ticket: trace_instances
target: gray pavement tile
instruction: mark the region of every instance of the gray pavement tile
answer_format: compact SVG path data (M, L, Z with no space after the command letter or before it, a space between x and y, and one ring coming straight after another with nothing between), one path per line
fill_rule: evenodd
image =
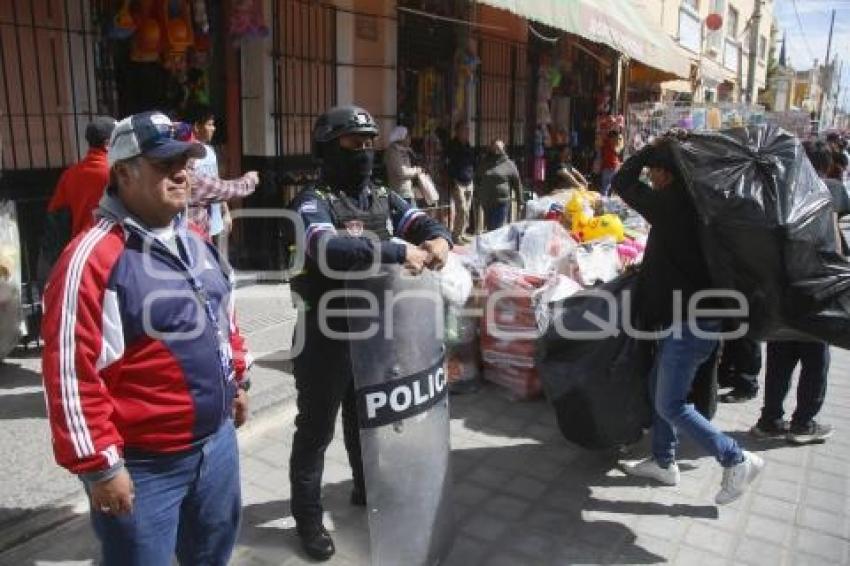
M848 505L850 505L850 498L843 498L832 492L820 489L810 483L804 492L803 503L807 506L846 517L848 516Z
M758 495L771 497L793 503L797 503L801 497L801 490L799 485L794 482L789 482L765 478L754 488Z
M505 518L511 520L519 520L531 507L530 502L508 496L501 495L490 498L484 504L484 510L492 515Z
M843 476L847 474L850 463L845 459L829 456L817 453L812 456L809 468L815 471Z
M793 523L784 522L765 517L758 515L751 515L747 521L744 533L745 538L756 538L771 543L782 546L790 545Z
M843 514L836 514L809 507L803 507L798 516L797 524L815 531L840 538L845 536L845 528L846 518Z
M847 493L847 477L826 473L814 471L810 471L809 475L807 479L808 484L818 488L835 494L844 497Z
M667 516L657 515L648 515L640 518L635 525L635 530L639 536L645 535L649 535L657 537L664 537L675 540L680 540L684 535L690 525L690 521L686 518L680 517L675 518Z
M798 552L790 555L788 559L787 563L794 566L828 566L842 564L845 562L828 560L821 556L816 556L809 554Z
M790 551L780 546L758 539L743 537L734 552L733 564L748 564L754 566L781 565Z
M843 539L806 529L799 529L797 533L796 541L794 549L795 551L818 556L834 562L841 562L845 560L847 548L846 541Z
M694 548L687 546L682 546L676 554L675 560L675 564L686 566L725 566L729 563L725 558L716 554L700 548Z
M482 563L487 552L489 543L485 541L480 541L476 540L471 537L457 537L451 550L445 561L445 566L475 566Z
M766 496L758 496L753 499L750 509L751 513L787 523L793 524L797 515L798 505L796 504Z
M795 483L799 483L803 481L804 477L803 473L805 469L803 461L796 465L791 465L779 462L771 462L770 465L765 467L762 478L773 479Z
M507 484L503 486L503 490L507 493L511 494L524 500L535 500L541 497L547 489L547 484L530 477L521 475L513 478Z
M678 546L676 542L664 537L655 537L647 535L640 535L635 539L623 545L621 549L617 551L612 562L615 564L645 564L668 563L668 557L672 557L675 553Z
M457 483L453 486L453 498L456 502L470 506L474 506L486 500L493 495L491 490L487 489L468 481Z
M708 526L701 523L696 522L688 529L683 542L693 547L707 551L722 557L728 555L735 542L736 537L735 533Z
M515 474L501 469L488 467L479 465L477 468L473 469L467 477L468 480L489 488L502 488Z
M496 517L484 512L479 512L471 516L462 526L462 532L481 540L493 542L499 539L510 527L510 518L502 517Z

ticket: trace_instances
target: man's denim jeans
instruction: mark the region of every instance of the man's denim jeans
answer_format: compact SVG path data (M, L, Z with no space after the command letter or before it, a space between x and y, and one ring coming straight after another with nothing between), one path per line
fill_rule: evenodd
M224 565L228 562L238 534L241 506L238 451L233 420L229 420L197 449L173 455L146 457L126 457L126 465L135 486L134 510L130 515L114 516L92 509L91 514L93 526L102 546L103 562L106 566L170 566L175 552L181 565Z
M681 431L689 436L726 468L742 461L743 457L740 447L733 439L719 431L687 401L698 367L712 354L717 345L717 339L706 339L695 336L687 322L682 322L682 338L671 335L659 342L654 365L650 377L650 390L653 408L652 454L658 464L665 468L675 461L678 442L677 431ZM719 332L721 327L717 320L699 320L699 328L707 332Z

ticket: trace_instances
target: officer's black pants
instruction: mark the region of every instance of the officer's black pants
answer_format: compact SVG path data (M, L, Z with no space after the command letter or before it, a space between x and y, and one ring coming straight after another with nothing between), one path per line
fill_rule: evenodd
M321 520L323 510L320 502L321 486L325 452L333 437L337 413L342 406L344 441L352 471L355 489L364 489L355 393L348 344L322 336L315 321L308 316L304 350L295 360L294 369L297 393L297 406L298 412L290 461L291 511L296 522L301 525Z

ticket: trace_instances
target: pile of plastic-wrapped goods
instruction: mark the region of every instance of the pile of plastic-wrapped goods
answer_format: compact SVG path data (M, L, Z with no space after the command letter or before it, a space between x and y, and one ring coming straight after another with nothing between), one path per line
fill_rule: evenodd
M447 373L452 391L464 391L475 388L479 377L498 385L514 400L534 399L542 394L542 386L536 365L537 339L548 323L549 305L572 295L582 289L610 281L630 265L640 261L648 228L643 220L616 198L607 198L586 190L570 190L557 193L529 203L528 218L478 236L470 246L456 248L445 278L460 280L461 275L455 270L459 264L470 274L473 287L471 297L462 305L448 304L446 318Z

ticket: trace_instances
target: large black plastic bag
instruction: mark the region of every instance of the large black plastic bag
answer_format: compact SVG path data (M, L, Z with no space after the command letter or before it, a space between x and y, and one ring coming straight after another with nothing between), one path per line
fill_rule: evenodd
M702 222L702 236L704 251L716 287L739 290L748 298L750 311L750 336L757 339L819 339L850 349L850 264L835 252L836 237L830 193L809 162L799 139L784 130L768 125L706 133L695 133L672 144L673 155L687 187L691 193Z
M538 342L537 366L547 396L554 407L561 432L569 440L587 448L598 449L633 443L638 440L651 421L651 409L648 394L648 377L652 362L652 341L632 339L623 333L623 292L633 290L637 274L628 274L620 277L598 288L612 294L616 299L614 316L610 311L611 304L597 295L581 292L559 303L552 316L557 317L563 328L573 331L597 331L599 326L587 320L584 314L594 315L602 320L617 321L618 335L600 340L576 340L560 334L554 319Z

